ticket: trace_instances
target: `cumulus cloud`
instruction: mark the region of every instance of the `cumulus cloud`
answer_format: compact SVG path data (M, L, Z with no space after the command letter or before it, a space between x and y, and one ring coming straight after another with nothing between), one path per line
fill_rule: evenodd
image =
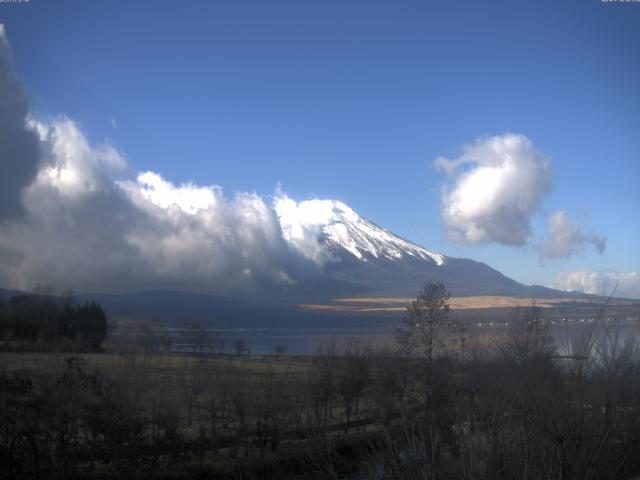
M0 240L0 283L17 288L29 288L38 281L79 290L124 290L140 288L178 288L216 293L225 293L273 288L287 289L295 285L298 278L314 274L314 266L284 239L276 211L261 197L252 193L239 193L228 199L219 186L175 185L154 172L144 172L127 179L126 159L113 147L106 145L92 146L75 123L63 116L49 121L31 121L31 127L37 136L42 154L40 168L31 184L25 188L23 198L25 214L20 220L3 225Z
M446 173L451 181L442 188L442 216L448 230L448 236L453 241L461 243L472 243L495 242L507 245L524 245L531 235L530 219L539 207L543 197L551 188L552 173L548 157L537 151L531 141L523 135L505 134L497 136L480 138L471 144L465 146L461 155L455 159L439 158L433 163L435 168Z
M24 213L21 203L22 190L34 177L40 157L38 138L34 131L27 125L28 105L27 98L14 70L11 52L5 33L4 26L0 24L0 164L2 171L0 178L0 221L15 218Z
M261 280L286 287L294 285L296 280L285 269L296 270L295 260L282 234L276 213L260 196L252 193L237 193L231 200L225 197L221 188L217 186L201 187L191 184L175 185L165 180L158 174L147 172L139 175L136 180L117 183L138 210L146 213L144 224L131 229L126 234L127 241L137 247L146 270L159 276L176 273L181 277L189 276L213 284L218 280L236 283Z
M567 258L584 250L585 246L590 243L602 254L606 248L607 237L590 233L585 233L581 224L569 218L565 211L559 210L552 214L548 222L548 231L547 236L543 239L538 248L539 253L542 258Z
M335 217L335 201L314 199L298 202L290 198L278 188L274 201L274 206L280 221L283 236L291 246L306 258L321 266L336 261L331 251L327 249L323 241L324 237L323 227L333 221Z
M613 271L595 271L582 270L571 272L561 272L557 274L554 281L550 287L567 291L579 291L590 294L604 295L607 296L613 293L619 297L640 298L640 274L636 272L624 273L620 273Z
M76 289L86 282L88 288L96 287L98 283L121 280L135 266L135 249L124 240L122 234L136 218L124 213L130 211L125 196L116 190L110 175L110 162L103 162L106 152L100 148L92 148L76 125L66 118L58 118L47 123L35 121L32 125L38 137L42 153L39 170L31 184L24 189L23 202L25 212L21 219L1 225L0 248L13 252L14 262L3 262L0 266L0 277L2 284L18 288L30 288L37 280ZM109 149L107 157L117 154Z
M91 144L77 124L66 117L40 118L30 116L25 96L15 74L4 30L0 27L0 155L3 171L0 181L0 221L0 286L30 290L37 281L77 290L127 291L133 289L174 288L224 294L228 293L285 290L321 272L320 265L285 239L276 210L261 197L253 193L240 193L227 197L219 186L200 186L189 183L177 185L150 171L132 177L125 156L109 143Z

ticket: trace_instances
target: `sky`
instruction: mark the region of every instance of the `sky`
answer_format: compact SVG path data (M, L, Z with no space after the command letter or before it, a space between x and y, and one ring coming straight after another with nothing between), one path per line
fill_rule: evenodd
M5 26L4 97L15 103L3 128L17 146L0 150L2 163L16 150L27 159L5 186L7 210L11 208L17 184L26 192L1 225L0 280L19 287L51 270L55 256L70 252L49 247L36 266L17 267L18 249L39 235L70 235L59 222L77 227L82 218L90 237L101 235L87 204L124 205L107 222L117 223L149 211L150 192L163 188L170 198L189 199L183 213L198 205L225 204L225 222L251 230L250 246L271 237L273 199L282 193L299 202L313 198L340 200L371 220L412 241L443 254L480 260L521 282L604 293L620 279L628 295L640 296L640 199L636 186L640 177L640 3L588 1L546 2L209 1L159 2L30 0L24 3L0 3L0 22ZM166 279L197 264L198 258L173 257L171 239L189 227L192 234L210 223L192 225L190 216L150 214L138 220L126 239L114 237L108 247L94 245L85 255L103 256L106 247L119 264L112 276L135 274L144 283L152 254L166 257ZM259 266L243 268L286 283L300 265L283 269L267 260L285 255L279 239L257 254ZM138 265L124 267L131 249L149 253ZM74 162L76 187L65 180L63 163ZM265 225L246 224L248 207ZM91 200L63 203L82 190ZM227 256L234 243L218 242L216 246ZM29 223L15 219L32 211ZM193 245L210 246L210 236ZM47 214L43 205L61 207ZM40 144L40 158L32 152Z

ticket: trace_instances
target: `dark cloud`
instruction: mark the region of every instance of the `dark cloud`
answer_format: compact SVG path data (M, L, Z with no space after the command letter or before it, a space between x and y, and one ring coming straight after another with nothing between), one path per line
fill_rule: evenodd
M22 189L27 186L34 177L40 157L39 143L36 133L27 126L28 102L19 80L14 71L11 51L5 36L4 27L0 24L0 167L2 171L0 175L0 221L21 216L24 212L21 202Z

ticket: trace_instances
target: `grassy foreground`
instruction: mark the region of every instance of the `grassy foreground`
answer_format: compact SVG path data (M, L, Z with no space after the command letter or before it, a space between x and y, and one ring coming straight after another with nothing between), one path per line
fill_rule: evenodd
M640 349L633 336L621 336L607 323L594 322L571 345L555 346L546 321L538 316L517 318L493 342L459 331L444 337L431 328L409 333L405 350L375 352L355 342L338 354L330 350L316 357L215 357L160 353L142 346L90 354L0 352L0 478L106 479L147 478L336 479L340 478L411 479L625 479L640 475Z

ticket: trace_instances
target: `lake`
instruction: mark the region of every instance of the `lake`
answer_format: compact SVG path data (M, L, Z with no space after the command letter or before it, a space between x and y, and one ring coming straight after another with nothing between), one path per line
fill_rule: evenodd
M370 326L318 328L255 328L208 330L209 339L215 338L223 340L225 354L235 353L234 342L241 339L254 355L274 354L274 345L282 345L288 355L316 355L320 347L325 348L335 344L336 353L341 353L352 341L377 349L395 346L395 332L399 321L383 326ZM570 343L594 327L593 321L585 318L563 322L555 322L551 329L556 343L562 346ZM488 338L506 334L508 326L500 322L479 322L469 326L465 335L472 335ZM129 344L155 342L160 343L162 335L155 333L120 333L116 332L111 334L110 341L115 344ZM184 329L169 329L172 345L172 350L178 352L193 352L192 345L189 341ZM615 322L622 338L637 337L640 332L640 324L634 320L623 320Z

